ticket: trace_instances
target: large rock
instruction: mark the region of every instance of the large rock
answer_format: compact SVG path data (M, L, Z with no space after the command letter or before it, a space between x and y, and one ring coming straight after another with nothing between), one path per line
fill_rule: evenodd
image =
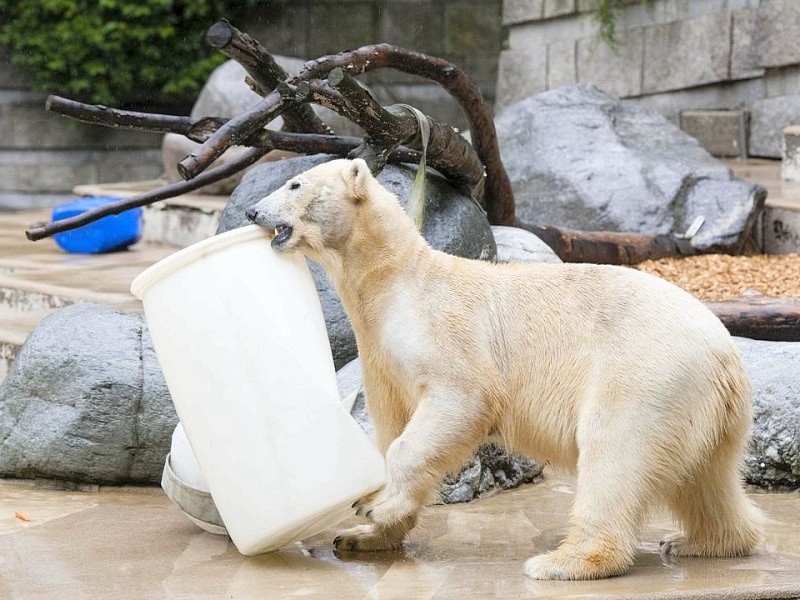
M441 501L448 504L466 502L483 497L499 490L511 489L538 480L542 473L542 467L532 460L511 454L496 446L489 444L481 447L465 468L459 473L448 475L442 483L439 491ZM361 374L360 359L355 359L337 372L340 395L344 398L357 394L351 410L351 415L368 435L374 438L374 427L366 408Z
M483 212L472 199L459 193L442 178L431 173L427 178L426 213L422 233L433 248L455 255L493 260L496 254L496 247L489 224ZM312 167L334 158L328 155L315 155L298 157L257 166L248 173L234 192L222 215L218 233L249 224L244 215L245 211L262 198L281 186L290 178ZM355 337L336 293L321 267L309 261L320 297L336 366L339 368L356 357ZM377 179L400 199L405 206L416 171L412 167L388 165Z
M46 478L95 483L155 483L159 481L177 418L142 317L93 304L75 304L59 310L48 317L34 330L16 358L12 369L0 388L0 477L29 478Z
M230 59L215 69L200 92L191 112L191 118L216 117L231 118L249 110L259 102L262 98L245 83L246 71L238 62ZM162 160L166 179L171 183L183 180L177 170L177 163L201 145L179 134L166 134L163 139L162 148ZM312 105L316 113L340 135L360 135L364 132L355 124L333 111L317 105ZM243 176L241 172L228 178L201 188L200 192L207 194L230 194ZM302 59L275 55L276 62L290 75L300 70L305 63ZM214 162L215 167L237 159L248 149L239 145L230 148ZM260 162L269 162L283 159L294 154L281 151L274 151L267 154ZM278 117L269 124L269 129L278 130L283 126L282 117Z
M630 231L654 234L683 233L698 215L705 217L705 224L691 242L697 249L705 251L737 248L751 236L766 195L760 186L734 178L728 168L705 151L699 143L654 111L610 97L595 87L583 84L556 89L530 97L506 108L496 119L497 131L502 156L516 195L517 216L524 222L586 230Z
M491 228L497 248L497 262L535 262L556 264L562 262L556 253L543 241L537 236L527 230L515 227L501 226L492 226Z
M749 483L763 487L800 487L800 368L800 342L773 342L734 338L742 353L745 366L753 384L754 428L746 461L746 478Z

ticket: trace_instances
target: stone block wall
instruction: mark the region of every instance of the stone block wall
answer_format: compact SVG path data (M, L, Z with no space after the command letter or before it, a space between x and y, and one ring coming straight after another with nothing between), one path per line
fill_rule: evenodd
M504 30L501 20L502 0L294 0L253 8L242 22L233 23L263 43L272 53L308 59L372 43L387 42L446 58L463 68L479 83L488 102L493 103L499 53L504 41ZM70 190L78 184L157 178L161 172L160 135L117 131L72 122L44 111L45 94L32 92L30 79L10 64L6 49L0 47L0 208L26 208L51 206L70 197ZM383 70L364 77L382 104L406 102L458 127L464 127L466 122L459 108L439 86L399 72Z
M77 184L149 179L160 176L161 170L160 149L161 135L135 132L125 132L73 122L44 110L46 94L31 91L32 85L28 76L10 63L7 49L0 47L0 209L15 209L49 207L71 198L73 187Z
M781 151L781 132L784 126L800 123L800 4L797 0L652 0L647 3L627 0L617 23L619 47L613 48L597 38L597 25L591 17L597 0L503 0L503 22L509 29L509 47L500 54L496 105L498 109L534 93L577 82L593 83L611 94L649 106L678 123L681 111L701 109L744 109L750 112L749 155L779 158Z
M252 9L252 17L240 26L264 44L271 53L310 59L369 44L386 42L447 59L466 71L477 82L490 105L494 104L498 56L503 45L505 34L501 19L502 0L293 0L272 9ZM411 104L440 119L459 127L464 127L466 122L459 108L439 85L392 70L379 70L362 77L383 105L401 102Z

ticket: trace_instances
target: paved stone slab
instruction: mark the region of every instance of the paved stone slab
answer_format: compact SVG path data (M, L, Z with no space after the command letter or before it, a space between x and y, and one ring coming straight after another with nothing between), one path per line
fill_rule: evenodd
M15 148L19 150L42 149L96 149L121 151L134 148L156 149L160 146L161 134L139 131L123 130L82 123L45 110L45 101L48 94L19 90L0 90L0 138L4 149Z
M775 67L800 63L800 38L797 34L797 27L800 22L800 4L794 0L761 0L758 9L757 42L759 50L760 65L764 67Z
M17 150L0 150L0 192L42 192L54 194L63 193L77 185L90 182L117 181L124 179L153 179L161 174L161 152L156 149L130 149L120 153L90 150L32 150L24 152Z
M544 0L503 0L502 9L503 21L503 25L510 25L522 22L541 19L543 16Z
M765 71L763 67L758 45L759 31L759 25L758 10L754 9L745 9L733 12L733 19L730 76L733 78L760 77L764 75Z
M547 58L548 62L547 71L547 87L551 89L566 85L571 85L578 82L577 49L577 41L568 39L554 41L547 46Z
M703 16L688 20L674 22L647 28L644 42L646 50L643 72L643 92L651 93L694 86L727 80L728 76L728 68L730 57L730 43L731 21L728 12Z
M544 44L528 48L504 50L500 53L498 68L498 77L496 93L495 109L499 110L531 95L542 92L548 89L547 78L547 48Z
M750 148L750 156L777 158L782 158L783 129L788 126L800 124L800 95L785 95L754 101L751 105Z
M547 19L574 14L576 12L577 8L576 0L544 0L544 4L543 17Z
M645 29L618 32L619 47L614 48L594 38L585 38L577 41L577 65L578 81L593 82L609 94L618 97L636 96L642 94L642 72L645 56Z
M702 111L682 111L680 117L680 125L681 129L699 141L709 153L715 156L724 157L731 157L738 156L743 158L747 157L747 144L749 115L744 111L732 110L728 111L714 110L704 110Z

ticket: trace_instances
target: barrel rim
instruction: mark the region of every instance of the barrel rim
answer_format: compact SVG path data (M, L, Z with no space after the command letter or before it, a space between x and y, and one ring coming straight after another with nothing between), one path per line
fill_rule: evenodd
M247 225L211 237L179 250L153 264L138 275L131 284L130 289L131 293L141 300L148 288L168 275L175 272L191 263L226 249L237 244L262 238L266 241L271 240L268 231L263 227L256 225Z

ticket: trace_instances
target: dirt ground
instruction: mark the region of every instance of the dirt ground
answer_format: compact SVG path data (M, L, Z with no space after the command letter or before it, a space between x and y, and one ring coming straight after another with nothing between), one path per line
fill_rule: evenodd
M776 255L733 256L710 254L678 258L670 258L648 261L635 265L635 268L660 276L674 283L703 300L712 301L721 301L734 299L746 295L761 294L768 297L800 297L800 254Z

